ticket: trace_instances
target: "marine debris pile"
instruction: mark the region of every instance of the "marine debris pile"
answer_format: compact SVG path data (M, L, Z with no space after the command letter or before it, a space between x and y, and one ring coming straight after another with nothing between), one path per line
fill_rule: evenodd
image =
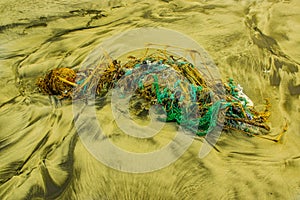
M198 136L205 136L216 126L220 123L219 116L219 112L224 112L223 123L223 129L228 130L236 130L245 133L250 136L262 136L268 134L270 127L266 124L270 115L268 100L266 103L265 110L259 112L255 108L252 101L244 94L241 86L235 83L233 79L229 79L218 86L206 81L204 77L195 67L195 66L184 58L178 57L165 53L152 53L139 58L131 56L122 65L120 61L112 59L105 63L101 63L92 69L80 70L75 70L67 68L60 68L51 70L48 74L37 81L37 85L42 93L59 96L60 98L81 99L93 94L104 97L110 90L117 87L120 92L120 96L126 95L126 91L134 91L132 98L136 100L132 105L131 110L135 110L136 115L140 115L148 112L151 105L160 105L165 113L167 122L176 122ZM222 87L223 93L217 94L216 87Z

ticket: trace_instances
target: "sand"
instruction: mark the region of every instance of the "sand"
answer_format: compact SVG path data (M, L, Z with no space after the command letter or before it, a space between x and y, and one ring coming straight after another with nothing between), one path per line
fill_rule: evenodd
M296 0L250 0L244 1L230 0L194 1L190 0L138 1L129 0L97 1L58 1L54 0L40 1L20 1L2 0L0 4L0 159L0 199L7 199L300 199L300 77L299 73L300 53L300 3ZM129 173L108 167L94 156L78 134L72 101L60 101L56 98L38 93L35 84L36 79L51 69L62 67L78 68L91 51L100 43L111 36L138 27L162 27L178 31L194 39L207 51L216 64L224 81L231 77L244 88L244 92L253 100L258 109L263 107L264 99L268 98L272 104L269 124L271 128L270 136L279 134L287 123L288 129L278 144L274 142L236 132L223 132L214 149L203 160L198 157L199 151L203 143L203 138L194 139L191 145L178 160L163 168L146 173ZM118 127L112 114L110 99L96 105L96 118L109 140L121 148L133 152L149 152L160 149L173 139L177 129L176 124L168 123L157 135L149 139L139 139L128 136ZM92 136L91 143L98 140L95 126L83 133ZM132 165L140 165L139 161L133 161Z

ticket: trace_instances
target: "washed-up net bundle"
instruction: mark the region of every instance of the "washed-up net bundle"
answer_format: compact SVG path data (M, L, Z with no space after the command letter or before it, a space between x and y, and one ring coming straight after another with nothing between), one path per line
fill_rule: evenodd
M122 65L120 61L112 60L107 63L101 63L93 69L89 69L82 71L77 71L66 68L62 68L51 70L45 77L38 80L37 84L41 91L50 95L57 95L63 98L75 98L87 96L93 92L99 96L103 96L110 90L117 86L119 92L119 96L126 95L126 91L134 91L132 99L136 101L132 103L130 108L136 115L140 115L149 111L150 106L155 104L161 106L165 114L165 118L159 120L164 120L168 122L176 122L193 133L199 136L205 136L217 125L219 108L225 112L224 129L231 129L240 131L252 136L256 136L267 133L270 129L266 123L270 114L268 101L264 111L259 112L255 109L251 100L243 93L242 88L231 79L221 85L225 88L225 92L219 100L214 100L212 84L206 82L200 72L196 70L194 65L183 58L177 58L173 55L157 56L155 53L139 59L131 57Z

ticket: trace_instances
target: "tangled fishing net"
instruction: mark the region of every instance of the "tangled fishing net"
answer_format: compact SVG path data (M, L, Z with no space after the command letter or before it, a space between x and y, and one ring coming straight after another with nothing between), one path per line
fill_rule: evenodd
M218 123L218 109L223 110L225 114L224 125L224 130L236 130L245 133L250 136L259 136L267 134L271 129L267 124L270 114L268 100L264 111L260 112L255 109L253 103L249 97L243 93L242 87L231 79L223 82L221 87L225 87L225 93L216 98L214 92L216 85L206 81L203 75L196 69L194 65L183 58L174 56L167 53L158 51L158 52L146 55L140 58L130 56L124 64L119 61L111 59L108 63L101 63L93 69L89 69L77 71L67 68L61 68L52 70L44 77L39 79L37 84L41 92L51 95L57 95L62 98L76 98L78 99L87 97L94 91L96 95L104 97L112 88L118 88L118 96L126 96L126 91L135 91L131 99L130 109L136 116L148 114L151 105L159 105L162 107L166 117L162 120L169 122L176 122L198 136L206 136Z

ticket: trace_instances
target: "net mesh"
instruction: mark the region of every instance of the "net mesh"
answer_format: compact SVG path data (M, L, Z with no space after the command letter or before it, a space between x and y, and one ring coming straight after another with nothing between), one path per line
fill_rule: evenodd
M161 106L166 114L166 122L175 122L199 136L206 136L218 123L218 113L221 108L225 113L224 129L231 129L243 132L251 136L256 135L265 134L269 132L271 128L266 124L270 115L269 108L269 102L266 102L266 107L264 111L260 112L255 109L251 100L243 93L242 88L231 79L224 81L220 87L224 87L225 93L216 98L216 85L206 81L194 65L183 58L177 58L173 55L159 54L154 53L140 58L131 57L122 65L120 61L114 60L100 64L93 69L87 69L83 71L77 71L66 68L61 68L52 70L44 77L39 79L37 84L41 92L51 95L57 95L63 98L83 98L89 96L92 92L99 96L104 96L107 92L113 88L118 87L120 92L120 96L126 95L126 91L134 89L135 100L142 99L150 105L157 104ZM146 111L150 108L145 106L139 109Z

